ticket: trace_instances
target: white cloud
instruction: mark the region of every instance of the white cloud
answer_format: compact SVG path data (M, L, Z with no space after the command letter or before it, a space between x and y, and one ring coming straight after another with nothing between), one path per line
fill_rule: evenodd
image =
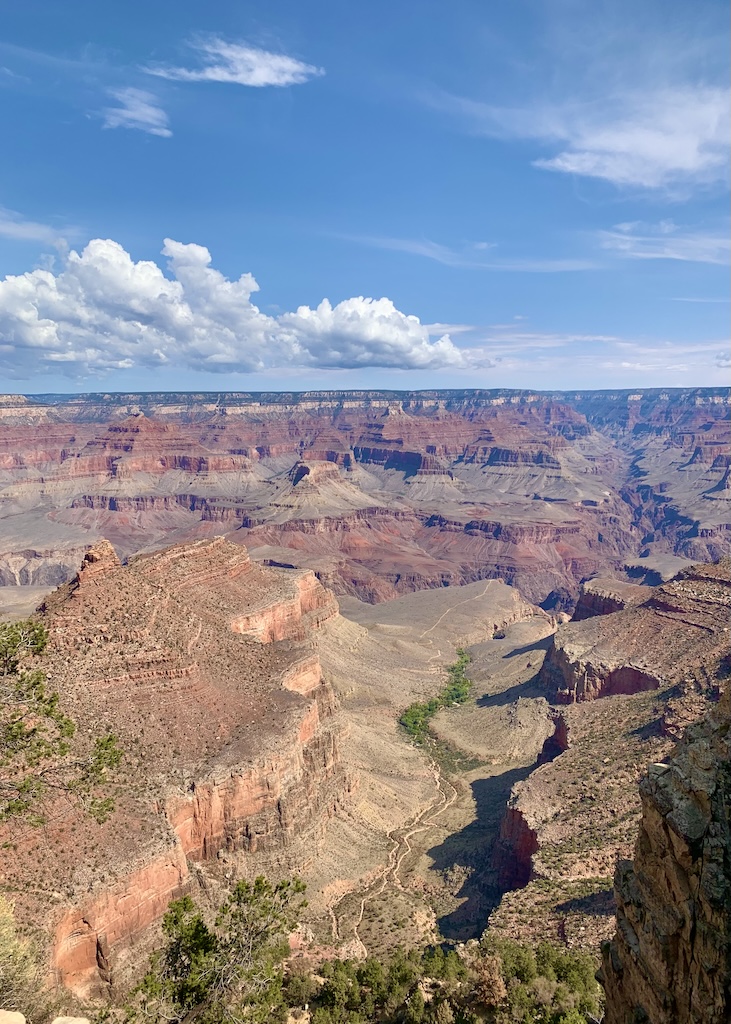
M624 257L635 259L664 259L715 264L727 264L731 253L731 240L727 233L715 233L689 230L680 228L671 219L655 224L648 224L640 222L616 224L613 230L598 232L602 248L613 251Z
M149 134L166 138L172 136L167 114L159 105L158 99L150 92L132 87L109 90L109 94L118 102L119 106L108 107L101 111L105 128L127 128L140 130Z
M446 266L512 272L545 273L554 273L589 270L596 269L598 265L593 261L579 258L513 259L493 258L489 260L475 256L475 250L482 251L488 248L496 248L496 243L469 243L461 249L455 249L427 239L409 239L378 236L358 236L342 235L343 239L383 250L403 252L427 258Z
M530 139L559 149L555 154L533 160L534 165L543 169L606 180L617 186L673 191L727 180L730 144L727 128L731 106L731 92L723 86L682 84L611 91L580 101L546 102L538 100L519 108L501 107L447 94L432 96L429 103L464 120L479 134L506 139Z
M219 37L191 44L201 57L202 67L192 69L167 65L155 65L145 68L147 73L168 79L193 82L206 81L233 83L253 87L277 86L282 87L306 82L311 78L324 75L324 69L305 63L285 54L276 53L244 44L227 42Z
M433 341L428 327L416 317L403 314L389 299L350 298L333 306L326 298L315 309L305 306L276 317L265 315L250 299L259 287L250 273L231 281L210 266L211 258L207 248L166 239L163 251L171 274L168 278L152 260L135 262L119 243L95 238L79 253L71 250L60 273L39 269L0 281L0 365L14 378L45 370L77 377L116 369L173 367L212 372L254 372L278 367L435 369L490 365L490 361L457 348L446 333Z
M618 186L638 186L652 189L667 188L683 183L709 184L726 178L729 164L729 146L728 123L731 109L730 90L716 87L687 86L678 88L667 88L648 95L631 95L620 100L615 111L595 117L591 109L563 111L556 120L553 137L558 141L565 141L569 144L554 157L535 161L536 166L551 170L605 179Z
M58 230L49 225L29 220L14 211L6 209L0 207L0 237L20 241L34 241L53 246L55 248L63 249L67 246L65 239Z

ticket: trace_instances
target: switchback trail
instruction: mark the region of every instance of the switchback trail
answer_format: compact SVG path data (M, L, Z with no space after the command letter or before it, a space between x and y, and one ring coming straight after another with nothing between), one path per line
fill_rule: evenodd
M410 823L388 832L387 836L392 843L386 862L373 879L360 889L346 893L328 908L332 924L333 937L342 941L341 921L336 911L345 898L356 898L358 909L356 920L351 926L354 946L363 957L368 956L368 950L359 933L359 929L369 902L379 896L389 887L405 891L400 876L401 865L412 850L411 838L437 825L436 818L452 804L457 796L457 789L442 775L436 762L431 760L430 768L436 791L434 800L416 815Z

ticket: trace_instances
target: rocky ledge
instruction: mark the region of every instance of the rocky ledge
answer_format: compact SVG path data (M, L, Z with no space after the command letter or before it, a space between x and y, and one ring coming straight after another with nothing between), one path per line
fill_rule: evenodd
M562 704L595 699L599 697L658 689L673 683L709 682L715 674L715 667L727 652L729 640L729 613L731 609L731 560L725 559L715 564L688 567L667 583L650 591L651 596L640 604L606 615L598 615L559 626L540 673L539 680L545 687L550 700Z

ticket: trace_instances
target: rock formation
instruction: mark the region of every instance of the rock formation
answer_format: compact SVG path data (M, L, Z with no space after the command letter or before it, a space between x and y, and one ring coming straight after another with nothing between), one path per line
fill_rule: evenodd
M578 601L571 620L575 622L599 615L604 615L638 605L650 597L650 591L648 587L611 578L594 578L581 584Z
M731 592L730 563L717 564L692 566L663 586L650 590L652 596L641 605L559 626L537 677L552 701L565 705L556 711L555 735L547 742L549 763L541 756L538 767L511 791L493 858L502 889L525 889L520 898L506 898L495 919L509 919L511 906L525 913L532 901L546 901L540 886L550 882L555 894L553 916L567 913L576 897L572 887L580 884L582 900L593 894L600 909L594 938L608 938L609 919L606 914L608 879L617 858L626 859L632 851L640 810L637 783L649 763L666 758L686 725L703 717L713 705L728 669ZM653 778L664 778L665 768L658 768Z
M720 388L642 392L535 393L522 391L360 392L289 394L202 394L94 395L46 398L0 397L0 585L53 585L70 578L85 546L106 535L124 557L174 541L204 539L227 529L265 561L310 567L339 592L375 602L419 589L501 577L553 612L572 609L582 580L597 574L621 574L628 560L673 554L695 560L715 559L729 552L731 521L727 457L723 444L728 432L729 396Z
M540 673L540 682L545 686L550 700L560 704L589 700L608 695L653 690L672 684L711 684L718 664L727 652L729 640L729 611L731 607L731 560L725 559L717 564L694 566L682 571L671 581L649 591L652 596L638 604L634 604L638 588L633 588L630 605L612 614L593 616L559 626ZM586 608L585 600L579 607Z
M620 861L616 873L617 929L614 939L603 948L602 979L607 992L606 1024L646 1023L651 1024L725 1024L731 1017L731 697L727 691L719 708L702 723L690 727L670 760L652 766L641 784L642 819L633 861Z
M0 851L0 875L6 884L21 889L17 911L54 930L53 969L58 980L81 996L93 994L124 975L129 950L161 916L171 898L197 883L195 864L215 867L221 856L251 871L267 855L296 871L312 856L327 821L347 798L351 783L339 759L343 727L333 689L323 678L311 636L338 609L334 599L308 571L267 569L251 562L244 548L221 539L171 547L122 566L112 546L104 540L90 549L74 581L50 595L41 611L50 636L44 671L79 725L82 747L90 731L113 731L126 755L115 786L116 811L107 823L98 824L61 799L50 802L43 835L32 829L13 834Z

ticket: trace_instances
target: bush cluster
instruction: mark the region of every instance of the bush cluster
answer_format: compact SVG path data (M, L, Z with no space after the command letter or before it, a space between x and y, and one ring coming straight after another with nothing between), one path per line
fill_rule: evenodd
M465 670L471 659L469 654L462 648L457 648L457 661L447 668L448 682L438 695L426 702L417 702L410 705L400 717L400 724L411 738L418 744L422 744L427 740L429 733L429 722L440 708L452 705L465 703L471 695L472 684L466 675Z
M125 1023L195 1021L199 1024L282 1024L291 1017L317 1024L583 1024L599 1016L599 988L594 977L595 964L589 954L562 949L545 942L535 948L513 940L490 938L461 952L437 945L419 949L397 948L386 961L371 956L363 961L333 959L316 966L305 959L289 961L286 937L304 903L300 881L271 884L261 877L253 883L239 882L211 920L187 897L172 903L164 920L165 948L153 958L147 975L126 1011Z

